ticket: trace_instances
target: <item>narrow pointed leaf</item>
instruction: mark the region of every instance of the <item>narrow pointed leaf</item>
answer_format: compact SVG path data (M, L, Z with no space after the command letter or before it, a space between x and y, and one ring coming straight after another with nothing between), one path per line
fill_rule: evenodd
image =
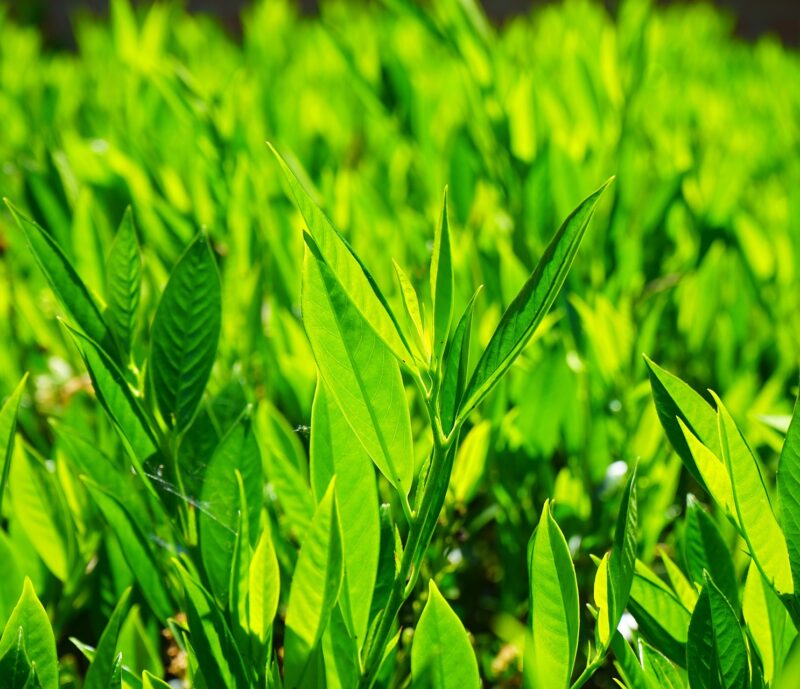
M471 331L475 301L481 290L480 286L473 295L464 311L444 352L442 378L438 399L444 432L448 433L452 430L458 408L461 402L466 384L469 365L469 355L471 336Z
M0 642L0 658L4 657L10 649L18 647L21 628L28 659L35 666L38 679L44 689L57 689L59 685L58 674L58 662L55 639L49 619L33 588L30 579L26 578L20 598L5 626Z
M690 576L695 583L702 586L704 579L704 571L708 573L735 609L739 609L739 589L736 575L728 544L726 544L713 520L696 500L690 496L687 505L684 536L684 556Z
M84 682L84 689L107 689L114 673L117 645L121 626L128 611L128 603L131 590L129 587L121 596L109 620L97 646L94 657L86 674Z
M342 539L335 496L335 481L333 481L320 501L309 529L305 536L292 580L286 617L285 650L285 683L287 687L299 686L305 674L313 652L325 629L334 606L338 598L343 576Z
M433 306L432 350L437 361L441 361L448 339L453 313L453 304L454 282L447 201L447 191L445 190L440 222L434 236L433 253L431 263L430 281Z
M54 239L34 221L26 217L6 199L6 204L23 232L30 250L59 300L81 330L97 343L115 360L119 359L111 331L108 327L94 298Z
M777 482L782 529L787 545L795 591L800 591L800 401L795 406L791 421L784 442L781 452L778 469Z
M349 593L354 638L360 649L365 639L377 572L380 547L380 522L375 471L371 461L326 388L324 382L319 381L312 408L311 433L311 482L316 499L321 499L332 478L336 476L336 501L341 522L345 569L345 584Z
M411 666L414 689L470 689L480 687L480 682L477 661L464 626L437 588L432 578L429 583L429 592L428 599L419 620L413 639L411 654Z
M773 512L760 469L756 459L738 428L719 398L715 398L717 402L719 423L719 430L722 452L731 480L738 519L752 556L757 562L767 578L780 593L791 594L794 590L786 541Z
M31 676L31 666L25 650L24 641L24 630L22 626L19 626L17 632L17 638L15 643L0 658L0 678L2 678L4 689L25 689Z
M207 236L201 233L188 247L175 266L159 303L151 333L150 369L158 407L165 421L181 430L188 427L202 398L215 359L221 326L221 294L220 279Z
M347 242L309 195L277 150L270 144L271 149L284 173L296 205L303 217L319 251L357 310L397 359L410 365L412 354L390 309L386 300L373 278Z
M302 298L303 320L322 378L360 442L380 470L399 492L407 495L410 489L414 469L410 416L399 367L387 348L369 327L323 259L313 239L305 234L308 249L305 256Z
M0 515L2 515L2 507L4 491L8 480L14 448L19 406L28 376L26 373L13 392L5 401L0 411Z
M182 566L176 563L176 567L183 584L186 596L186 609L190 632L190 639L207 687L225 687L225 689L247 689L251 686L245 666L232 634L210 593L200 586Z
M579 602L576 575L566 540L552 515L549 500L544 506L539 523L528 546L528 570L530 585L530 649L526 649L524 668L525 684L529 689L560 689L569 687L576 656L579 632Z
M424 335L424 328L420 311L418 296L409 278L397 262L393 260L392 262L400 285L403 303L406 314L412 325L414 334L413 341L419 351L420 356L427 361L430 355L429 348Z
M660 421L672 446L681 458L688 470L701 485L705 486L703 478L699 471L678 421L682 421L713 454L721 458L716 422L716 415L711 405L689 386L677 377L660 367L645 356L645 361L648 367L652 392L656 410Z
M198 519L201 555L212 593L221 604L228 600L230 577L239 520L239 486L236 476L237 471L241 473L246 492L248 515L242 515L248 522L249 532L256 533L263 497L262 466L259 448L248 411L230 430L217 446L207 467L202 487Z
M564 222L545 251L534 271L503 315L467 386L459 414L465 416L474 408L508 369L525 346L549 310L564 282L598 201L611 181L610 180L582 202Z
M106 319L125 361L129 358L136 320L136 314L139 302L141 275L141 260L134 227L131 209L128 207L112 244L106 267L106 288L107 302Z
M273 621L277 612L280 592L280 571L269 525L267 524L262 530L259 540L251 560L249 573L248 618L250 631L259 650L255 657L265 661L267 652L267 643L269 639Z

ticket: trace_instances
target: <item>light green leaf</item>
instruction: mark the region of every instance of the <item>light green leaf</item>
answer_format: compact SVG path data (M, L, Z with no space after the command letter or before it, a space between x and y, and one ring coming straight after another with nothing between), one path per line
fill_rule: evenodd
M480 682L477 661L466 631L460 620L439 591L433 579L429 583L429 596L418 623L413 639L411 654L411 666L414 689L472 689L480 686Z
M664 549L659 548L658 551L671 586L678 598L687 610L692 611L696 602L698 595L698 591L677 564L672 560Z
M242 658L229 628L210 594L196 582L181 564L175 561L176 568L183 583L186 597L186 611L189 624L190 640L207 687L225 687L225 689L249 689L251 685Z
M171 689L170 685L146 671L144 671L142 676L143 684L143 689Z
M552 305L565 280L598 201L611 179L582 202L564 222L548 246L535 269L519 293L506 310L477 365L463 395L464 401L459 410L459 416L464 417L476 406L508 369L521 352Z
M751 562L744 587L742 609L746 625L761 660L765 680L770 686L779 674L784 660L797 634L786 609L772 588L755 565Z
M617 519L612 549L609 559L608 570L610 598L610 627L615 630L627 604L634 576L637 547L638 523L638 509L636 485L636 467L634 466L623 493Z
M693 455L678 421L683 422L688 428L716 457L721 458L721 453L715 413L711 405L689 386L645 356L645 361L648 367L654 403L660 421L672 446L681 458L687 468L697 481L706 488L703 478L696 465Z
M18 409L28 376L26 373L13 392L5 401L0 411L0 515L2 515L2 504L4 491L7 484L13 455L17 423Z
M158 406L165 421L181 430L187 428L195 414L202 397L215 359L221 326L221 291L219 275L207 236L201 232L189 246L174 267L157 309L151 332L150 370Z
M712 518L693 497L689 496L687 504L683 545L684 557L692 580L700 586L704 581L704 572L708 572L715 583L720 589L734 608L739 610L739 587L729 547L720 534L718 529Z
M352 633L359 648L363 645L367 629L374 585L376 580L380 545L380 522L375 474L372 463L325 386L324 382L319 381L312 408L311 425L311 483L316 499L320 500L332 478L336 476L336 502L341 522L345 571L345 584L349 593L349 606L344 607L352 618Z
M399 367L389 351L369 327L324 260L312 238L305 234L308 249L304 262L302 306L305 327L323 380L357 437L379 469L404 498L410 490L414 466L410 416Z
M90 292L53 238L35 222L24 215L6 199L5 202L25 236L29 248L60 302L82 330L115 360L119 358L112 334L102 316L101 311Z
M119 497L108 494L105 489L84 476L82 479L117 539L126 562L138 581L143 595L158 618L163 621L173 613L174 609L167 592L161 570L153 554L147 539L140 531L121 502Z
M4 689L25 689L31 674L31 666L25 650L24 641L24 631L22 627L18 627L16 642L0 657L0 678L4 681L2 685Z
M441 386L439 391L438 400L442 420L443 432L448 433L452 430L458 408L461 402L467 379L472 321L475 302L481 291L480 286L470 300L456 327L452 338L446 347L443 358L443 369Z
M549 501L546 501L538 525L531 538L528 548L528 570L530 585L530 645L525 654L524 672L525 686L531 689L559 689L569 687L576 656L580 624L578 591L575 571L566 541L552 515Z
M105 315L110 329L115 338L123 357L123 361L129 359L134 331L139 300L141 277L141 260L134 227L131 209L127 207L108 256L106 268L106 284L107 306Z
M385 299L373 278L347 242L309 195L284 159L273 146L269 144L286 178L296 205L303 217L320 255L333 273L355 308L397 359L408 365L412 365L412 353Z
M650 646L640 641L640 653L643 659L644 670L653 689L685 689L686 684L679 670L662 654Z
M440 223L435 232L430 277L431 294L433 306L432 349L437 365L441 361L449 336L450 327L453 315L453 303L454 281L447 201L447 190L445 189Z
M212 593L221 604L228 600L231 568L239 520L239 487L235 471L241 473L246 492L246 497L249 513L246 517L250 533L256 533L263 499L262 467L259 449L248 411L244 416L232 427L216 448L207 468L202 487L198 520L201 556Z
M248 619L250 631L259 650L254 656L265 661L268 650L267 645L270 638L272 625L278 608L280 589L280 572L268 520L262 529L261 534L250 564L248 605L249 609Z
M285 648L285 683L287 687L295 687L300 685L313 651L317 645L327 625L332 610L338 599L343 577L342 538L335 496L335 479L320 501L309 529L303 541L291 585L286 617Z
M126 442L132 462L146 485L151 487L145 476L144 462L157 452L158 442L140 402L127 383L124 376L117 366L97 344L78 331L66 325L67 329L78 347L91 378L93 387L99 401Z
M780 518L782 530L786 540L795 592L800 590L800 402L796 402L791 420L780 455L777 476L777 485L780 508Z
M679 417L677 421L698 471L704 483L705 489L730 518L735 522L736 518L736 509L731 485L727 470L721 459L705 446L688 428Z
M114 673L117 644L121 626L128 609L128 605L131 589L127 588L122 594L105 628L95 651L94 657L85 676L83 689L107 689Z
M429 346L424 334L424 328L417 294L409 278L397 262L393 258L392 262L400 285L403 303L406 314L413 328L413 341L422 360L426 362L430 359L430 353Z
M738 520L752 556L777 591L784 594L792 594L794 589L786 540L774 515L760 469L756 459L721 400L715 396L718 409L719 430L722 453L731 479Z
M33 588L31 581L26 577L20 598L5 626L0 642L0 658L6 655L9 649L18 647L21 629L28 658L33 665L34 663L39 681L44 689L57 689L59 685L58 674L58 660L54 635L49 619Z
M628 607L637 621L640 631L646 640L675 663L685 667L687 632L691 614L675 594L651 571L637 559Z

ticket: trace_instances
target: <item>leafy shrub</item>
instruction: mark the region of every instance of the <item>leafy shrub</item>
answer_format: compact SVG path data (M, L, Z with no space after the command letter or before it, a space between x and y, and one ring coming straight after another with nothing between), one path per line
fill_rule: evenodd
M797 673L796 424L789 415L800 349L794 205L798 57L768 40L747 47L730 38L728 21L705 7L660 8L628 0L613 18L592 3L565 3L495 30L469 1L352 6L327 3L318 19L301 18L284 2L257 3L246 15L240 45L207 20L163 3L139 11L115 0L108 24L85 17L77 23L77 54L42 51L36 34L0 17L1 184L11 212L1 217L0 386L9 393L0 413L0 622L0 687L160 687L169 678L198 687L581 687L789 687ZM701 395L640 352L695 384L711 385L724 396ZM578 202L613 171L618 180Z

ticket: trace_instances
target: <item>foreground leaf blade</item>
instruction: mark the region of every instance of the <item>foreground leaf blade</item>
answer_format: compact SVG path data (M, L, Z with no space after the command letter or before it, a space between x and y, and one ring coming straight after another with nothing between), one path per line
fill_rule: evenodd
M480 686L480 682L477 661L466 631L460 620L439 591L432 578L429 583L429 593L427 602L420 617L413 639L411 654L411 666L414 689L466 689Z
M524 668L525 686L529 689L560 689L568 687L576 658L579 630L579 601L576 574L565 538L552 515L549 501L547 501L528 548L528 571L530 582L530 645L526 650Z
M503 315L466 388L460 415L466 416L488 392L511 365L527 343L550 308L565 280L599 199L612 180L609 180L580 204L564 222L551 241L533 272Z
M413 455L410 416L399 368L388 349L368 326L322 257L313 239L306 234L307 250L304 264L302 302L304 324L323 380L359 440L378 468L401 494L408 495L413 475Z
M17 420L19 406L28 376L25 374L11 395L7 398L0 411L0 515L2 515L3 496L8 480L14 448L16 434Z
M221 326L221 294L220 279L207 236L201 233L188 247L175 266L159 303L151 333L150 369L159 409L165 421L181 430L188 427L201 400L215 359Z
M139 301L141 277L141 260L134 227L131 209L128 207L112 244L106 267L107 321L125 360L129 359Z
M20 598L5 626L0 642L0 658L19 643L19 634L21 629L28 658L35 666L38 679L44 689L58 689L58 660L54 635L49 619L33 588L30 579L26 578Z

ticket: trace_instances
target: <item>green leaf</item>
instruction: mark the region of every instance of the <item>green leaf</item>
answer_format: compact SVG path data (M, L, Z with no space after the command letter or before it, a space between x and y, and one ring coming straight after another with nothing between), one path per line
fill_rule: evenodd
M612 550L610 555L608 569L611 598L610 628L616 629L627 604L634 576L637 547L638 521L638 509L636 483L636 467L634 466L623 493L617 520Z
M628 606L637 621L641 634L656 648L674 662L684 667L686 661L686 648L687 632L691 614L672 590L641 562L637 560Z
M286 617L285 648L285 686L290 687L299 686L306 671L310 658L324 631L339 595L343 577L342 538L335 496L335 480L333 480L319 503L310 527L303 541L291 585Z
M685 682L680 672L665 656L655 649L648 645L640 641L640 650L644 663L645 674L647 675L653 689L685 689Z
M166 589L162 573L150 547L148 540L135 524L130 515L117 496L112 496L103 488L84 475L83 481L118 541L122 552L129 567L138 581L144 598L161 621L166 620L173 612L173 607Z
M521 352L552 305L565 280L598 201L611 179L580 204L564 222L546 249L535 269L519 293L506 310L477 365L464 393L459 415L464 418L481 400L504 374Z
M33 588L31 581L26 577L20 598L5 626L0 642L0 658L4 657L10 648L18 648L21 629L28 658L35 666L38 679L44 689L57 689L59 685L58 672L58 660L54 635L49 619Z
M475 301L482 288L479 287L470 300L456 327L452 338L446 347L443 357L443 369L441 386L439 391L438 400L444 433L449 433L452 429L455 421L457 410L461 402L466 383L469 365L469 355L472 323Z
M689 386L681 380L656 364L645 355L645 361L648 366L653 397L657 414L671 444L695 479L707 490L703 477L698 469L679 422L682 421L691 431L716 457L722 458L717 429L716 415L711 405Z
M392 262L400 285L403 303L406 314L413 328L413 341L418 350L418 352L423 361L427 361L430 356L429 347L424 335L424 328L420 310L418 296L409 278L397 262L393 258Z
M248 618L249 628L259 652L253 655L261 660L260 665L264 664L268 651L268 642L271 637L271 628L278 608L280 589L280 572L270 527L267 520L262 531L251 561L249 575Z
M197 583L180 563L175 560L175 565L184 587L186 598L186 611L189 624L190 640L205 682L208 687L225 687L225 689L249 689L251 685L241 656L230 630L210 593Z
M710 578L706 577L705 584L696 604L689 627L687 650L687 666L691 689L746 689L749 685L749 663L744 639L736 614L728 601Z
M55 240L36 223L22 214L5 198L6 204L24 234L29 248L60 302L82 330L115 360L119 358L112 334L104 320L101 311L89 290L80 278Z
M256 533L263 499L262 467L259 448L252 425L250 415L247 411L219 443L206 470L201 493L200 508L198 517L200 548L203 563L210 585L211 592L221 604L228 600L231 568L239 520L239 487L235 471L241 473L246 492L246 499L249 512L246 516L250 533Z
M337 605L333 611L328 626L323 634L321 645L323 652L327 689L349 689L357 686L360 674L359 661L359 651L357 641L351 634L346 623L341 609L341 605Z
M345 584L349 594L349 612L352 617L352 632L359 648L363 645L367 629L374 585L376 580L380 545L380 522L375 474L372 463L322 381L319 381L313 403L311 421L311 481L316 500L320 500L332 478L336 476L336 502L341 522L345 571Z
M546 501L538 525L531 538L528 548L528 570L530 586L530 627L531 635L525 655L524 672L526 687L533 689L557 689L569 687L576 656L580 624L578 591L575 571L566 541L552 515L549 501Z
M268 143L286 178L296 205L303 217L320 255L330 268L355 308L397 359L410 366L412 353L388 304L373 278L347 242L309 195L284 159L272 145Z
M2 506L3 496L8 480L14 448L16 433L18 409L28 376L27 372L13 392L5 401L0 411L0 515L2 515Z
M780 455L777 476L777 486L782 530L786 540L795 592L800 591L800 399L798 397Z
M447 201L447 190L445 189L440 223L434 235L433 253L431 263L430 281L433 310L432 349L437 365L441 360L448 340L453 311L454 277L453 272Z
M108 689L115 667L116 650L120 629L128 610L128 606L131 589L127 588L122 594L109 620L97 646L93 660L86 674L83 687L87 689Z
M755 565L751 562L744 587L742 609L748 631L760 658L765 680L770 687L781 670L784 660L797 634L786 609L772 588Z
M130 207L127 207L108 256L106 268L106 284L107 306L105 316L125 361L130 356L140 292L141 274L141 259Z
M418 623L413 639L411 654L411 666L414 689L463 689L480 687L480 682L477 661L466 631L460 620L439 591L432 578L429 583L429 596Z
M201 232L189 246L174 267L157 309L151 332L150 370L157 403L165 422L182 430L188 427L201 401L215 359L221 326L221 289L219 275L207 236Z
M170 685L146 671L144 671L142 676L143 684L143 689L171 689Z
M718 409L719 430L722 453L731 479L738 520L752 556L774 587L781 593L789 594L794 592L787 543L772 510L769 497L756 459L721 400L715 396Z
M683 544L684 548L684 557L692 580L697 584L702 585L704 581L704 572L708 572L713 580L736 610L739 608L739 589L736 575L728 544L723 539L715 523L693 496L688 496Z
M25 650L24 641L24 630L20 625L17 631L17 639L0 659L0 678L2 678L4 689L25 689L31 674L31 666Z
M124 376L117 366L97 344L80 332L64 324L78 347L91 378L93 387L99 401L128 445L131 460L145 483L150 486L145 476L144 462L157 452L158 442L140 402L127 383Z
M304 324L323 380L359 440L378 468L405 498L410 490L414 466L410 417L399 367L390 352L369 327L323 259L313 239L305 234L308 249L304 263L302 302Z
M688 428L680 418L677 420L697 469L704 483L705 489L732 521L736 522L736 509L730 479L725 466L721 459L705 446Z

